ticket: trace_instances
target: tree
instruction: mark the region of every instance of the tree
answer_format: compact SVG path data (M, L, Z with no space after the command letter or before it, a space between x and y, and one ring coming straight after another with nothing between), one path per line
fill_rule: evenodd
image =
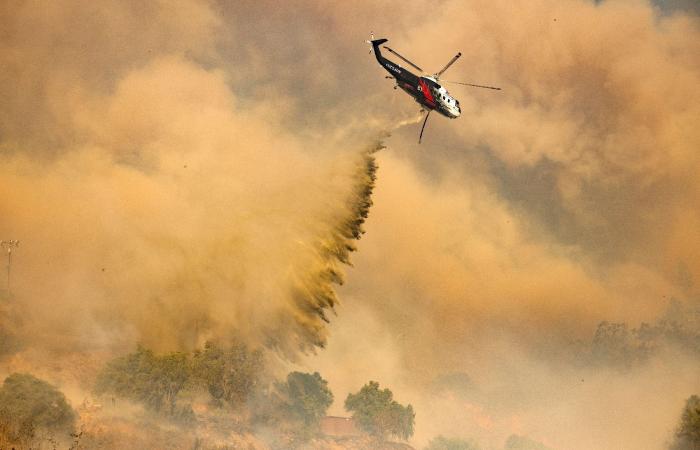
M677 301L673 301L661 318L653 323L643 323L637 328L631 328L625 323L617 323L603 322L599 323L594 336L591 349L592 362L607 365L621 369L628 369L647 362L655 355L664 349L670 346L689 353L694 356L700 355L700 308L690 303L683 304Z
M190 371L188 359L186 354L178 352L157 356L151 351L139 346L136 352L116 359L108 363L104 370L99 374L95 389L97 394L110 393L142 403L150 410L161 413L167 416L191 419L190 407L184 409L177 407L178 394L184 389L190 377Z
M235 409L246 404L252 392L259 383L264 371L264 363L262 351L250 351L245 344L235 343L225 349L211 342L207 342L203 350L196 351L192 354L179 352L157 355L140 345L135 352L115 359L109 362L98 376L95 390L97 394L109 393L141 403L149 410L160 413L172 419L189 422L195 418L190 404L183 397L192 390L207 390L216 405L221 406L226 403Z
M11 440L31 439L37 430L42 429L52 432L65 434L66 436L74 430L76 414L66 400L65 395L46 382L31 375L14 373L6 378L0 391L0 422L3 426L5 432Z
M672 446L672 450L696 450L700 449L700 397L693 395L687 400L681 416L681 420L675 435L675 441Z
M478 450L478 446L472 442L464 440L457 438L448 438L440 435L430 441L428 445L424 450Z
M257 427L268 428L267 432L282 439L279 444L280 447L290 447L293 442L305 442L318 434L321 419L325 416L327 410L333 401L333 395L329 388L327 383L318 372L312 374L297 372L290 372L284 382L277 382L269 392L258 392L258 398L251 403L253 421Z
M292 372L288 374L286 382L278 385L278 389L286 399L286 408L291 419L303 423L305 428L317 428L321 420L325 415L327 410L333 402L333 395L328 386L327 381L322 378L318 372L312 374L297 372Z
M193 367L194 375L201 383L205 384L212 398L219 402L224 401L234 408L239 408L246 404L253 392L259 384L264 370L264 360L262 352L258 350L251 351L244 343L234 342L229 348L223 348L212 342L207 342L203 350L195 352L193 358Z
M406 440L413 435L414 430L415 414L411 405L403 406L393 400L393 393L388 389L380 390L377 382L371 381L355 394L349 394L345 402L345 409L353 413L353 418L361 429L376 437L384 439L389 434Z
M209 341L205 343L204 349L195 351L193 358L193 372L198 381L206 386L208 391L211 396L217 403L223 400L224 394L224 381L225 359L224 350L220 347Z
M628 368L640 360L641 355L637 343L634 338L634 333L630 331L627 323L612 323L605 321L598 324L592 344L592 355L595 362L606 364L611 364L615 366Z

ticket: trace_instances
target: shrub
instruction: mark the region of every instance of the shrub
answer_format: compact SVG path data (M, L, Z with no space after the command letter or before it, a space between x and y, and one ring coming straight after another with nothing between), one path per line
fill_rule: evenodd
M54 433L67 435L73 432L76 419L76 414L67 401L64 394L48 383L29 374L22 374L14 373L6 378L0 391L0 422L3 426L5 433L10 440L22 440L31 439L38 430L44 430Z

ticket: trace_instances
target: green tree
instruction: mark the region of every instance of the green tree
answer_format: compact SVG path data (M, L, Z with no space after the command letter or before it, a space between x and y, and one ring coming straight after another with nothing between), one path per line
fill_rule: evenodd
M139 402L151 410L175 418L192 419L190 406L181 407L177 405L178 395L186 386L190 377L190 366L186 354L178 352L157 356L151 351L139 346L134 353L116 359L108 363L104 370L99 374L95 389L97 394L110 393Z
M425 450L478 450L478 446L472 442L457 438L449 438L442 436L438 436L431 440Z
M264 372L264 362L262 352L249 350L247 346L241 343L235 343L226 349L208 341L203 349L190 354L178 352L156 355L152 351L140 346L132 353L109 362L98 376L94 391L98 394L109 393L141 403L148 409L178 420L191 421L194 417L191 407L185 400L186 393L196 390L206 389L219 407L225 403L235 408L240 407L246 404L253 390L257 387Z
M280 447L287 448L291 446L294 441L298 443L305 442L319 433L321 419L325 416L328 407L333 403L333 395L328 387L328 383L317 372L312 374L297 372L290 372L284 382L277 382L269 392L259 392L256 398L251 402L252 419L257 427L267 428L267 432L281 439L292 439L286 443L278 443Z
M11 440L20 440L32 438L37 430L43 429L48 431L67 435L74 430L76 415L66 400L65 395L46 382L31 375L14 373L6 378L0 391L0 423L4 427L4 431Z
M328 386L327 381L322 378L318 372L312 374L297 372L292 372L288 374L286 382L278 385L278 389L282 395L286 400L286 408L290 417L293 421L297 421L303 424L305 428L317 428L333 401L333 395Z
M250 350L244 343L234 342L229 348L224 348L212 342L207 342L202 351L195 351L193 358L193 366L194 376L205 385L212 398L219 402L225 402L235 408L240 408L246 404L256 388L260 385L265 366L262 352L258 350Z
M224 391L223 384L225 365L225 357L224 350L220 347L211 342L207 341L205 344L204 349L195 351L193 358L193 372L198 382L204 384L212 398L217 402L223 401Z
M700 449L700 398L696 395L692 395L687 401L682 413L680 423L675 435L675 441L672 446L672 450L696 450Z
M383 439L390 435L403 439L407 439L413 435L414 430L415 414L411 405L404 406L393 400L393 393L388 389L380 390L377 382L371 381L355 394L349 394L345 402L345 409L353 413L353 418L361 429L376 437Z

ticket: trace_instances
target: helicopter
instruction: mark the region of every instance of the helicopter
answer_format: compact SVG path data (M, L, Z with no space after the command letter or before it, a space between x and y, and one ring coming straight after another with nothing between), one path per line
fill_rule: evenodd
M442 74L462 55L459 51L439 72L426 76L418 76L400 65L389 60L382 56L380 46L388 41L388 39L375 39L372 33L371 38L365 42L373 46L370 52L374 51L377 61L390 75L384 78L396 80L395 88L400 88L414 98L421 106L421 113L428 110L421 128L418 142L421 143L422 137L430 112L435 111L451 119L457 119L461 114L459 101L455 98L442 86L438 82ZM421 68L389 47L382 46L389 52L420 72L425 73ZM489 86L467 83L446 81L446 82L480 88L496 90L502 90L498 87Z

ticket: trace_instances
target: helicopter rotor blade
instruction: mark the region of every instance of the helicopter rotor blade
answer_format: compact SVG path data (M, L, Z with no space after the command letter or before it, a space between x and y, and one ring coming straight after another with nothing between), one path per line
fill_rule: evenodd
M461 52L459 52L444 66L445 67L433 76L437 79L440 77L441 73L442 74L459 58L462 56Z
M429 116L432 110L429 110L428 113L427 113L422 125L419 137L419 139L418 143L420 144L421 142L423 133Z
M384 48L398 57L418 70L422 72L425 72L421 68L416 65L406 58L401 55L397 52L390 48L386 46L384 46Z
M496 90L501 90L501 88L497 87L481 85L459 82L442 80L444 81L441 82L446 83L450 83L464 85L474 87L489 89Z

